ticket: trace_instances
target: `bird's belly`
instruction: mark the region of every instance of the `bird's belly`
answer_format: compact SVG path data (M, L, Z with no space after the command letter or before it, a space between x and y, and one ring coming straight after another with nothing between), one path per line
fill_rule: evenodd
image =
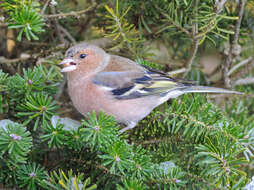
M117 121L127 124L131 122L137 122L142 119L151 112L151 110L157 106L157 102L154 97L147 97L134 99L124 100L118 100L113 97L107 90L104 90L94 85L89 85L86 87L72 89L74 88L69 87L69 94L75 107L82 115L86 116L90 113L94 111L98 112L101 111L109 115L113 115Z

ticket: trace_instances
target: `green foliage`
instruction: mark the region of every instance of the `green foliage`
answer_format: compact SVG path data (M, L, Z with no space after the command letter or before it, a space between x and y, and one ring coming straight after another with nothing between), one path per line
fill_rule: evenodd
M163 70L163 67L160 65L156 63L152 63L145 60L139 59L138 59L135 61L139 64L141 64L148 67L159 70Z
M0 113L1 115L4 111L5 110L3 104L8 104L7 99L6 100L4 92L7 90L8 86L6 84L8 80L8 74L4 73L1 69L0 71Z
M6 11L14 11L20 7L24 6L22 5L27 5L31 4L31 1L29 0L22 0L24 1L16 0L7 0L1 3L1 7Z
M40 137L44 141L48 141L48 145L50 148L53 147L60 147L65 143L67 136L66 138L66 133L63 129L64 126L62 125L56 125L56 127L51 126L53 125L47 124L46 126L48 127L44 128L46 134Z
M249 146L253 144L251 135L246 137L246 128L238 124L230 122L224 115L222 118L222 113L213 104L209 103L202 97L198 96L190 97L190 95L185 95L182 101L176 100L173 101L170 107L166 106L165 112L156 111L148 117L148 120L141 124L147 127L139 129L135 135L139 136L141 142L145 140L145 142L159 142L159 144L155 143L151 143L147 148L152 152L157 151L159 154L154 153L154 160L163 161L170 159L175 160L178 165L184 167L183 162L188 162L191 167L196 167L195 171L185 171L197 175L204 176L203 180L213 181L216 187L223 188L230 184L233 186L238 185L244 185L238 183L240 179L244 183L246 174L240 167L246 163L246 159L243 154L251 156L253 155L253 150ZM252 132L251 129L247 134Z
M88 115L88 121L83 120L82 123L86 128L82 129L82 134L84 138L84 140L88 142L91 147L97 147L101 148L107 146L108 143L112 143L117 141L117 128L112 128L112 126L116 126L116 121L111 117L105 116L101 111L98 116L99 117L96 117L96 113L94 111L93 113Z
M27 70L23 68L23 75L17 74L11 77L7 84L9 89L9 95L13 102L13 100L22 98L32 94L34 92L44 92L51 95L56 93L57 89L58 82L60 78L58 73L57 72L53 66L49 69L48 69L44 66L40 65L32 69L28 68Z
M9 26L10 29L17 28L21 29L20 30L18 37L17 36L18 41L21 41L23 33L24 33L27 39L31 41L31 37L33 40L37 40L39 39L37 35L35 35L45 31L41 28L45 25L43 20L39 14L35 11L33 7L24 5L20 10L17 10L16 8L15 12L14 12L10 14L11 18L11 22L12 22Z
M167 172L163 171L160 171L155 178L155 182L157 182L159 187L162 189L180 189L184 187L187 182L185 179L185 173L181 171L181 169L177 167L171 167Z
M8 74L4 73L1 69L0 72L0 92L2 92L6 90L7 89L7 85L6 85L8 77Z
M13 164L20 163L25 163L28 154L31 150L32 146L32 137L30 136L30 132L26 130L26 128L20 125L16 124L12 123L14 124L9 124L5 126L0 126L0 148L2 159L6 159L6 162L13 163Z
M95 148L101 154L98 154L98 158L100 158L102 165L108 168L107 172L108 171L111 175L120 176L122 177L124 186L132 185L136 187L136 183L132 181L128 182L128 178L137 179L147 182L154 178L156 182L163 184L167 182L166 184L173 184L174 187L178 187L183 186L184 182L179 183L179 182L174 180L183 177L183 173L178 168L176 173L174 169L167 174L167 173L158 166L158 164L152 162L151 156L149 154L142 146L135 147L127 142L126 140L116 135L110 140L106 140L104 146L98 145L94 146L89 139L86 139L90 147ZM88 116L89 123L85 122L86 126L94 130L94 126L111 126L115 122L112 117L106 116L101 112L97 118L94 113ZM109 128L104 128L104 134L107 134L109 138L112 135L109 133L113 129L108 127ZM94 139L93 143L100 141L99 137ZM98 119L100 118L104 118L104 120ZM86 128L82 131L86 132ZM163 176L163 180L158 180L162 178ZM119 189L122 186L118 186ZM115 127L113 130L116 130Z
M111 8L106 5L105 7L109 14L106 15L106 18L108 18L108 23L105 29L109 31L106 37L113 37L113 40L119 40L120 44L116 47L120 47L125 45L125 44L129 45L131 43L138 42L139 40L137 33L138 34L133 24L129 24L127 20L124 18L129 11L131 7L129 7L125 10L119 10L119 2L120 1L116 0L115 10Z
M69 134L68 132L66 143L69 148L76 150L81 150L84 146L84 140L85 136L82 132L83 127L82 126L77 129L78 130L73 130L69 131Z
M39 165L38 165L35 163L30 163L32 164L25 165L21 165L17 171L17 176L19 181L20 187L25 187L29 189L30 190L34 190L38 189L39 186L42 186L42 182L45 178L46 180L46 172L44 168Z
M204 145L200 145L196 147L198 149L198 153L196 157L199 161L198 162L199 165L204 168L202 174L209 177L213 177L215 184L221 184L217 187L228 187L236 184L235 179L243 178L244 180L246 173L240 170L241 165L248 162L242 157L238 156L243 153L244 149L234 142L228 139L223 136L219 134L215 136L207 139Z
M241 144L245 149L243 153L245 157L249 162L253 156L253 152L254 148L253 146L254 142L253 138L254 132L253 128L254 126L254 121L253 123L254 116L250 111L253 106L253 102L252 101L244 100L239 100L237 101L231 101L231 103L226 107L226 111L227 113L235 123L236 127L231 129L232 125L226 125L228 126L228 130L231 130L238 139L239 137L239 141Z
M42 124L47 124L51 117L55 112L58 107L53 99L52 95L56 94L57 90L57 86L59 85L59 80L61 80L61 76L55 66L48 67L40 65L31 69L23 69L23 75L17 74L13 76L8 77L8 80L5 80L5 90L4 94L0 94L0 101L2 96L3 97L0 103L0 111L8 113L11 112L15 112L15 116L20 118L24 123L26 125L31 122L33 126L31 128L35 129ZM3 104L9 105L4 110Z
M21 104L17 106L17 110L20 110L17 114L18 117L22 117L24 119L24 123L27 124L33 120L34 122L33 130L37 130L38 125L41 125L46 126L49 122L54 113L57 109L58 108L55 101L52 100L52 97L49 96L44 93L38 93L36 94L27 96L27 97L24 104Z
M150 155L149 156L149 152L144 149L141 145L140 145L135 148L133 158L133 163L131 166L134 168L131 168L132 172L132 176L136 178L151 177L153 172L154 172L155 167L157 167L157 165L153 165L151 166L152 159Z
M222 10L220 11L220 7L219 6L215 7L213 7L213 1L208 1L208 3L202 3L200 7L199 5L198 15L196 18L197 23L200 31L199 30L199 34L196 35L196 38L201 37L202 37L201 42L202 42L207 38L213 42L215 45L215 41L212 40L212 38L211 34L213 34L215 38L216 37L223 38L226 40L230 39L229 38L229 34L234 34L234 32L226 28L222 28L220 25L223 19L232 20L236 20L239 18L237 17L233 17L225 15ZM220 12L222 11L222 15Z
M20 29L17 39L19 41L21 41L23 33L26 37L29 40L34 39L32 40L37 40L39 39L37 35L38 34L42 32L44 32L43 26L45 25L44 21L36 8L36 4L31 2L33 1L20 1L10 0L12 1L7 1L2 4L1 6L7 11L11 18L10 19L9 28L12 29L16 28Z
M200 44L206 39L210 40L212 43L216 44L214 37L215 38L220 38L228 40L229 34L233 34L234 32L227 28L225 28L229 26L219 26L223 19L226 19L227 21L239 19L236 17L224 15L223 7L218 6L219 3L215 3L211 0L204 1L197 4L196 1L189 0L183 1L172 1L166 4L162 0L157 4L151 4L151 7L145 9L147 16L149 15L155 23L161 15L165 19L161 19L161 27L158 29L157 34L161 33L166 32L171 36L180 36L184 38L190 38L192 34L194 39L201 38ZM193 33L193 27L196 27L197 32ZM143 21L143 23L147 23L150 21ZM152 9L153 11L149 10Z
M79 173L76 175L73 174L72 170L69 170L67 174L67 175L61 170L60 169L58 173L54 171L55 172L51 172L51 173L48 180L46 182L44 179L44 183L49 187L50 187L55 190L60 190L64 189L69 190L91 190L96 189L97 185L96 184L92 185L90 185L90 178L84 179L84 175L83 173Z
M124 174L130 169L132 155L131 152L131 147L129 146L124 142L117 142L107 147L108 148L103 151L107 154L105 155L101 155L100 157L103 161L103 165L110 167L110 173L115 174L119 173Z
M131 190L129 189L141 190L148 189L148 187L146 185L139 181L134 179L127 179L129 180L125 179L127 180L123 180L123 186L122 186L118 184L117 186L117 190L127 190L125 189Z

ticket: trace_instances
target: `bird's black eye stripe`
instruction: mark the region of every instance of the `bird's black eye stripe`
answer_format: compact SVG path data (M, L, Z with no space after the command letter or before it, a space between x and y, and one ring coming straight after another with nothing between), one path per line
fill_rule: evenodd
M80 54L80 58L82 58L82 59L86 57L88 55L84 54Z

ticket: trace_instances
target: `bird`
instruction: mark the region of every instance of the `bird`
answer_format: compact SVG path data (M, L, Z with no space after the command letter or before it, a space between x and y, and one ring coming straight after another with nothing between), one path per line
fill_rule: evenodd
M86 117L94 111L98 112L102 111L107 114L115 117L116 121L127 126L120 130L120 134L135 127L139 121L146 117L153 109L170 99L188 93L220 93L243 94L235 91L220 88L196 85L192 82L173 78L166 73L141 65L130 59L121 56L109 54L101 48L95 45L84 42L69 48L65 54L65 58L58 64L63 66L61 72L67 72L68 93L74 106L80 113Z

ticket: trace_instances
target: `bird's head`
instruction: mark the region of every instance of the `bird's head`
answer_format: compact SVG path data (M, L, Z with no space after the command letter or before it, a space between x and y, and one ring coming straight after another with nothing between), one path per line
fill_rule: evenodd
M102 70L108 62L109 56L104 50L94 45L89 44L85 43L81 43L70 48L66 51L65 59L60 62L59 65L63 65L61 72L67 72L70 74L81 73L84 75L98 71Z

